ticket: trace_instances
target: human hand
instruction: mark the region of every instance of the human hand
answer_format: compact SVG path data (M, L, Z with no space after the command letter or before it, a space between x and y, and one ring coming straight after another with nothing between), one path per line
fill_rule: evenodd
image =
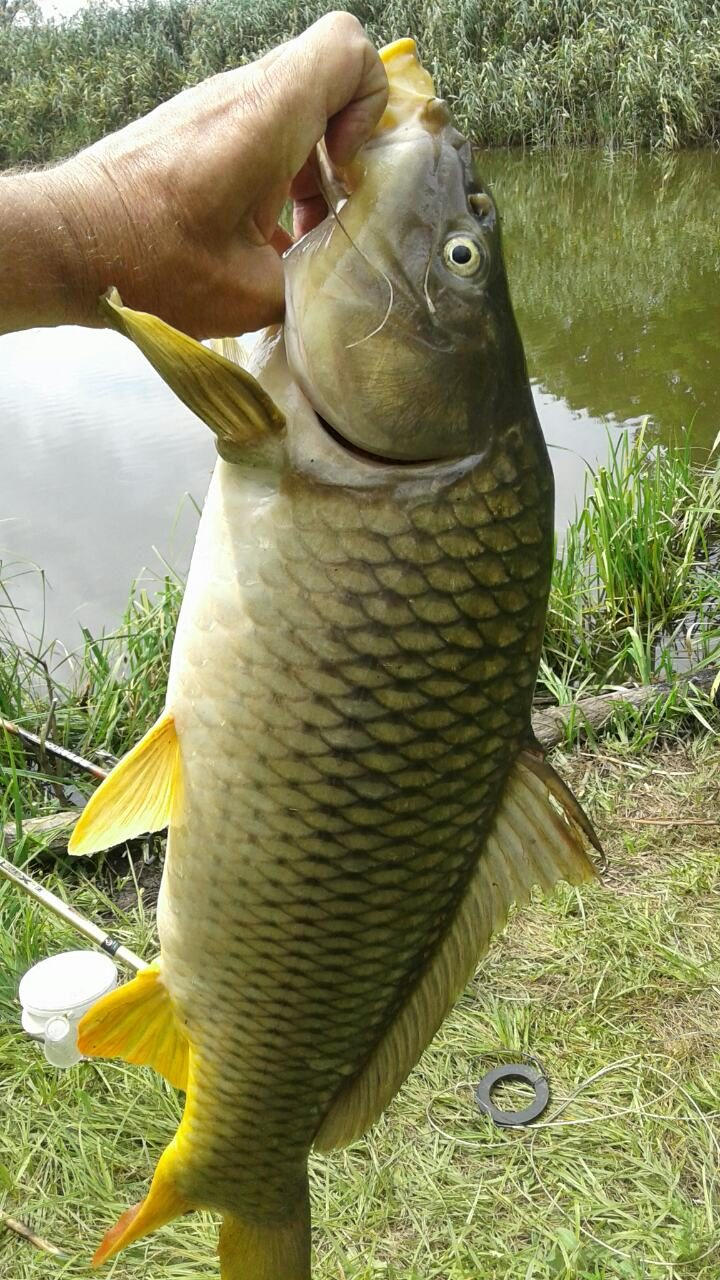
M387 80L381 61L358 21L348 13L328 14L302 34L250 65L212 77L55 168L28 177L39 198L51 202L55 217L45 239L60 257L56 272L65 303L62 321L101 325L96 299L111 285L116 285L127 305L154 313L197 338L240 333L282 319L284 302L281 254L291 239L277 224L285 199L295 197L295 230L301 234L325 215L313 162L315 145L325 136L332 161L343 165L370 135L386 104ZM53 317L30 319L29 323L58 323L56 299ZM15 184L15 199L25 178Z

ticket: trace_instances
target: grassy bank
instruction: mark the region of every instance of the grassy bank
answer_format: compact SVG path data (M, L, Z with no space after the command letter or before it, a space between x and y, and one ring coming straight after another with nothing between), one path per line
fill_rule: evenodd
M378 43L413 33L440 87L453 104L461 125L484 146L572 146L597 144L611 148L670 148L714 142L720 137L720 4L686 0L648 5L639 0L564 0L512 0L447 0L441 5L432 0L348 0L346 7L358 15ZM328 0L244 0L240 5L228 0L134 0L116 9L99 4L58 26L0 22L0 98L3 104L0 137L0 166L45 161L67 154L146 111L184 87L216 71L250 60L334 7Z
M611 868L605 882L580 894L566 887L516 916L393 1106L372 1133L345 1153L313 1163L313 1199L318 1255L317 1280L468 1280L718 1280L720 1168L720 899L717 740L720 715L706 696L678 690L643 713L624 716L598 746L570 750L555 762L587 806L606 846ZM669 454L650 448L642 434L621 444L601 471L556 565L539 693L562 701L625 679L641 681L667 673L685 644L693 666L718 661L720 573L715 556L720 505L720 466L694 467L689 451ZM0 1210L25 1221L65 1253L54 1259L0 1229L0 1273L17 1280L82 1279L100 1231L143 1194L154 1164L179 1122L179 1098L151 1072L114 1063L82 1064L63 1074L52 1071L18 1029L17 979L35 959L77 943L77 936L0 881L0 1065L5 1113L0 1130ZM54 658L0 640L0 713L105 763L136 740L161 707L180 585L168 579L155 599L135 599L117 636L101 642L88 636L69 680ZM50 757L25 751L11 735L0 735L0 821L13 827L12 858L34 864L46 883L147 958L156 950L153 895L161 841L124 858L75 862L20 833L23 819L71 804L82 778L56 772ZM208 1215L192 1215L141 1243L112 1265L108 1280L214 1280L216 1225ZM552 1081L552 1104L540 1127L519 1131L498 1131L475 1110L469 1085L499 1061L536 1054Z
M702 825L720 806L717 765L712 745L698 740L638 758L615 741L602 752L556 762L585 798L612 859L607 883L579 894L566 888L515 917L389 1112L371 1134L344 1154L312 1162L318 1280L644 1280L717 1280L720 1081L720 885L716 827ZM51 1259L8 1233L0 1234L0 1273L15 1280L81 1280L101 1230L144 1194L155 1162L179 1122L179 1100L151 1071L114 1063L82 1064L63 1074L50 1070L19 1030L15 993L19 976L33 960L78 940L7 886L0 885L0 1056L4 1109L0 1138L0 1205L67 1252L64 1260ZM129 1250L107 1273L114 1280L217 1280L216 1226L209 1216L190 1215ZM516 1131L495 1130L474 1108L469 1088L487 1069L527 1052L537 1055L551 1079L552 1101L542 1127ZM152 956L155 945L152 915L129 883L130 910L119 907L97 883L80 883L61 867L47 878L91 916L104 919L141 954Z
M604 686L629 682L644 685L663 675L672 680L674 669L700 668L720 661L720 566L717 553L720 534L720 455L715 449L704 467L695 464L690 444L667 451L647 443L647 423L633 436L625 432L611 448L608 463L595 472L582 509L567 531L554 569L539 687L564 703Z

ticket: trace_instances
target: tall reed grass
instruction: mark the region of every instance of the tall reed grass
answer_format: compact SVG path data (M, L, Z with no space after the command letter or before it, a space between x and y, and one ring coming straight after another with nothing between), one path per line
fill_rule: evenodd
M442 92L452 101L459 123L484 146L602 145L611 148L668 148L714 142L720 138L720 3L716 0L667 0L650 4L639 0L467 0L346 0L346 7L357 15L379 44L408 33L415 36ZM143 113L182 88L214 72L251 59L300 30L334 6L330 0L131 0L116 7L97 3L57 26L32 19L28 25L0 23L0 166L47 161L63 156Z
M582 510L568 529L554 568L540 681L560 701L571 700L583 692L630 681L646 685L660 675L672 679L677 668L695 668L720 663L720 458L715 450L702 468L694 462L690 437L683 446L666 451L647 442L647 422L634 437L625 433L610 449L609 461L595 472Z

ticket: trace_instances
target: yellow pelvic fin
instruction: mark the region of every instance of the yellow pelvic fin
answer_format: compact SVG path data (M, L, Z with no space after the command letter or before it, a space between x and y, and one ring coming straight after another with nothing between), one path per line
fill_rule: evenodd
M281 432L285 424L284 416L256 379L236 362L207 347L153 315L124 307L117 289L110 289L99 302L102 315L114 328L132 340L175 393L216 434L219 452L233 461L239 450L265 443Z
M492 827L467 888L450 927L424 973L361 1072L337 1098L319 1130L314 1143L316 1149L326 1151L342 1147L359 1138L384 1110L420 1057L472 975L491 938L505 926L511 905L527 902L535 884L547 892L563 879L574 885L596 878L597 872L585 849L586 840L600 848L596 835L574 796L548 763L529 751L522 751L508 777ZM550 796L561 805L562 814L555 808Z
M92 1260L92 1266L99 1266L126 1247L194 1207L182 1196L177 1188L174 1172L178 1160L172 1142L162 1156L157 1166L148 1196L141 1202L123 1213L117 1223L107 1231Z
M408 125L417 119L428 123L434 113L428 104L439 104L431 75L419 62L415 41L409 38L402 38L381 49L379 55L384 64L389 84L389 97L385 111L375 130L375 134L391 129ZM444 109L438 113L438 123L444 123L448 117Z
M106 849L142 834L166 827L179 808L182 788L179 744L172 715L166 711L134 748L123 757L89 800L73 832L68 848L70 854L83 855Z
M311 1280L311 1249L309 1200L307 1190L294 1215L280 1223L266 1224L247 1223L232 1215L224 1217L220 1234L219 1251L221 1266L221 1280Z
M157 963L140 971L132 981L112 991L95 1003L81 1020L78 1033L78 1043L81 1053L90 1057L119 1057L130 1063L151 1066L176 1088L186 1090L189 1058L188 1042L179 1026Z

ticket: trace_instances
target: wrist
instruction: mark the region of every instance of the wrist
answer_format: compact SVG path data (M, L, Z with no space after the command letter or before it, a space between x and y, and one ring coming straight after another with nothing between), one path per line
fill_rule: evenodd
M47 247L53 263L55 293L62 302L63 318L59 323L100 327L102 323L98 309L99 296L116 280L111 278L112 254L105 242L106 233L113 230L120 234L120 220L108 206L108 195L103 186L103 175L84 152L65 163L36 175L46 208L53 211L53 243Z
M55 310L61 312L62 318L49 323L78 324L99 324L90 276L88 250L92 238L81 194L74 179L73 168L74 162L70 161L48 170L29 176L34 179L37 193L36 200L41 203L46 239L43 247L50 265L48 282L55 304Z
M33 327L73 324L101 327L98 299L112 284L132 293L133 263L136 271L142 250L118 187L101 158L89 150L51 169L25 174L12 174L0 178L0 239L7 250L0 261L0 333Z
M79 200L74 192L68 164L44 171L0 177L0 233L5 251L0 262L0 332L73 323L98 324L97 310L83 246L87 233Z

